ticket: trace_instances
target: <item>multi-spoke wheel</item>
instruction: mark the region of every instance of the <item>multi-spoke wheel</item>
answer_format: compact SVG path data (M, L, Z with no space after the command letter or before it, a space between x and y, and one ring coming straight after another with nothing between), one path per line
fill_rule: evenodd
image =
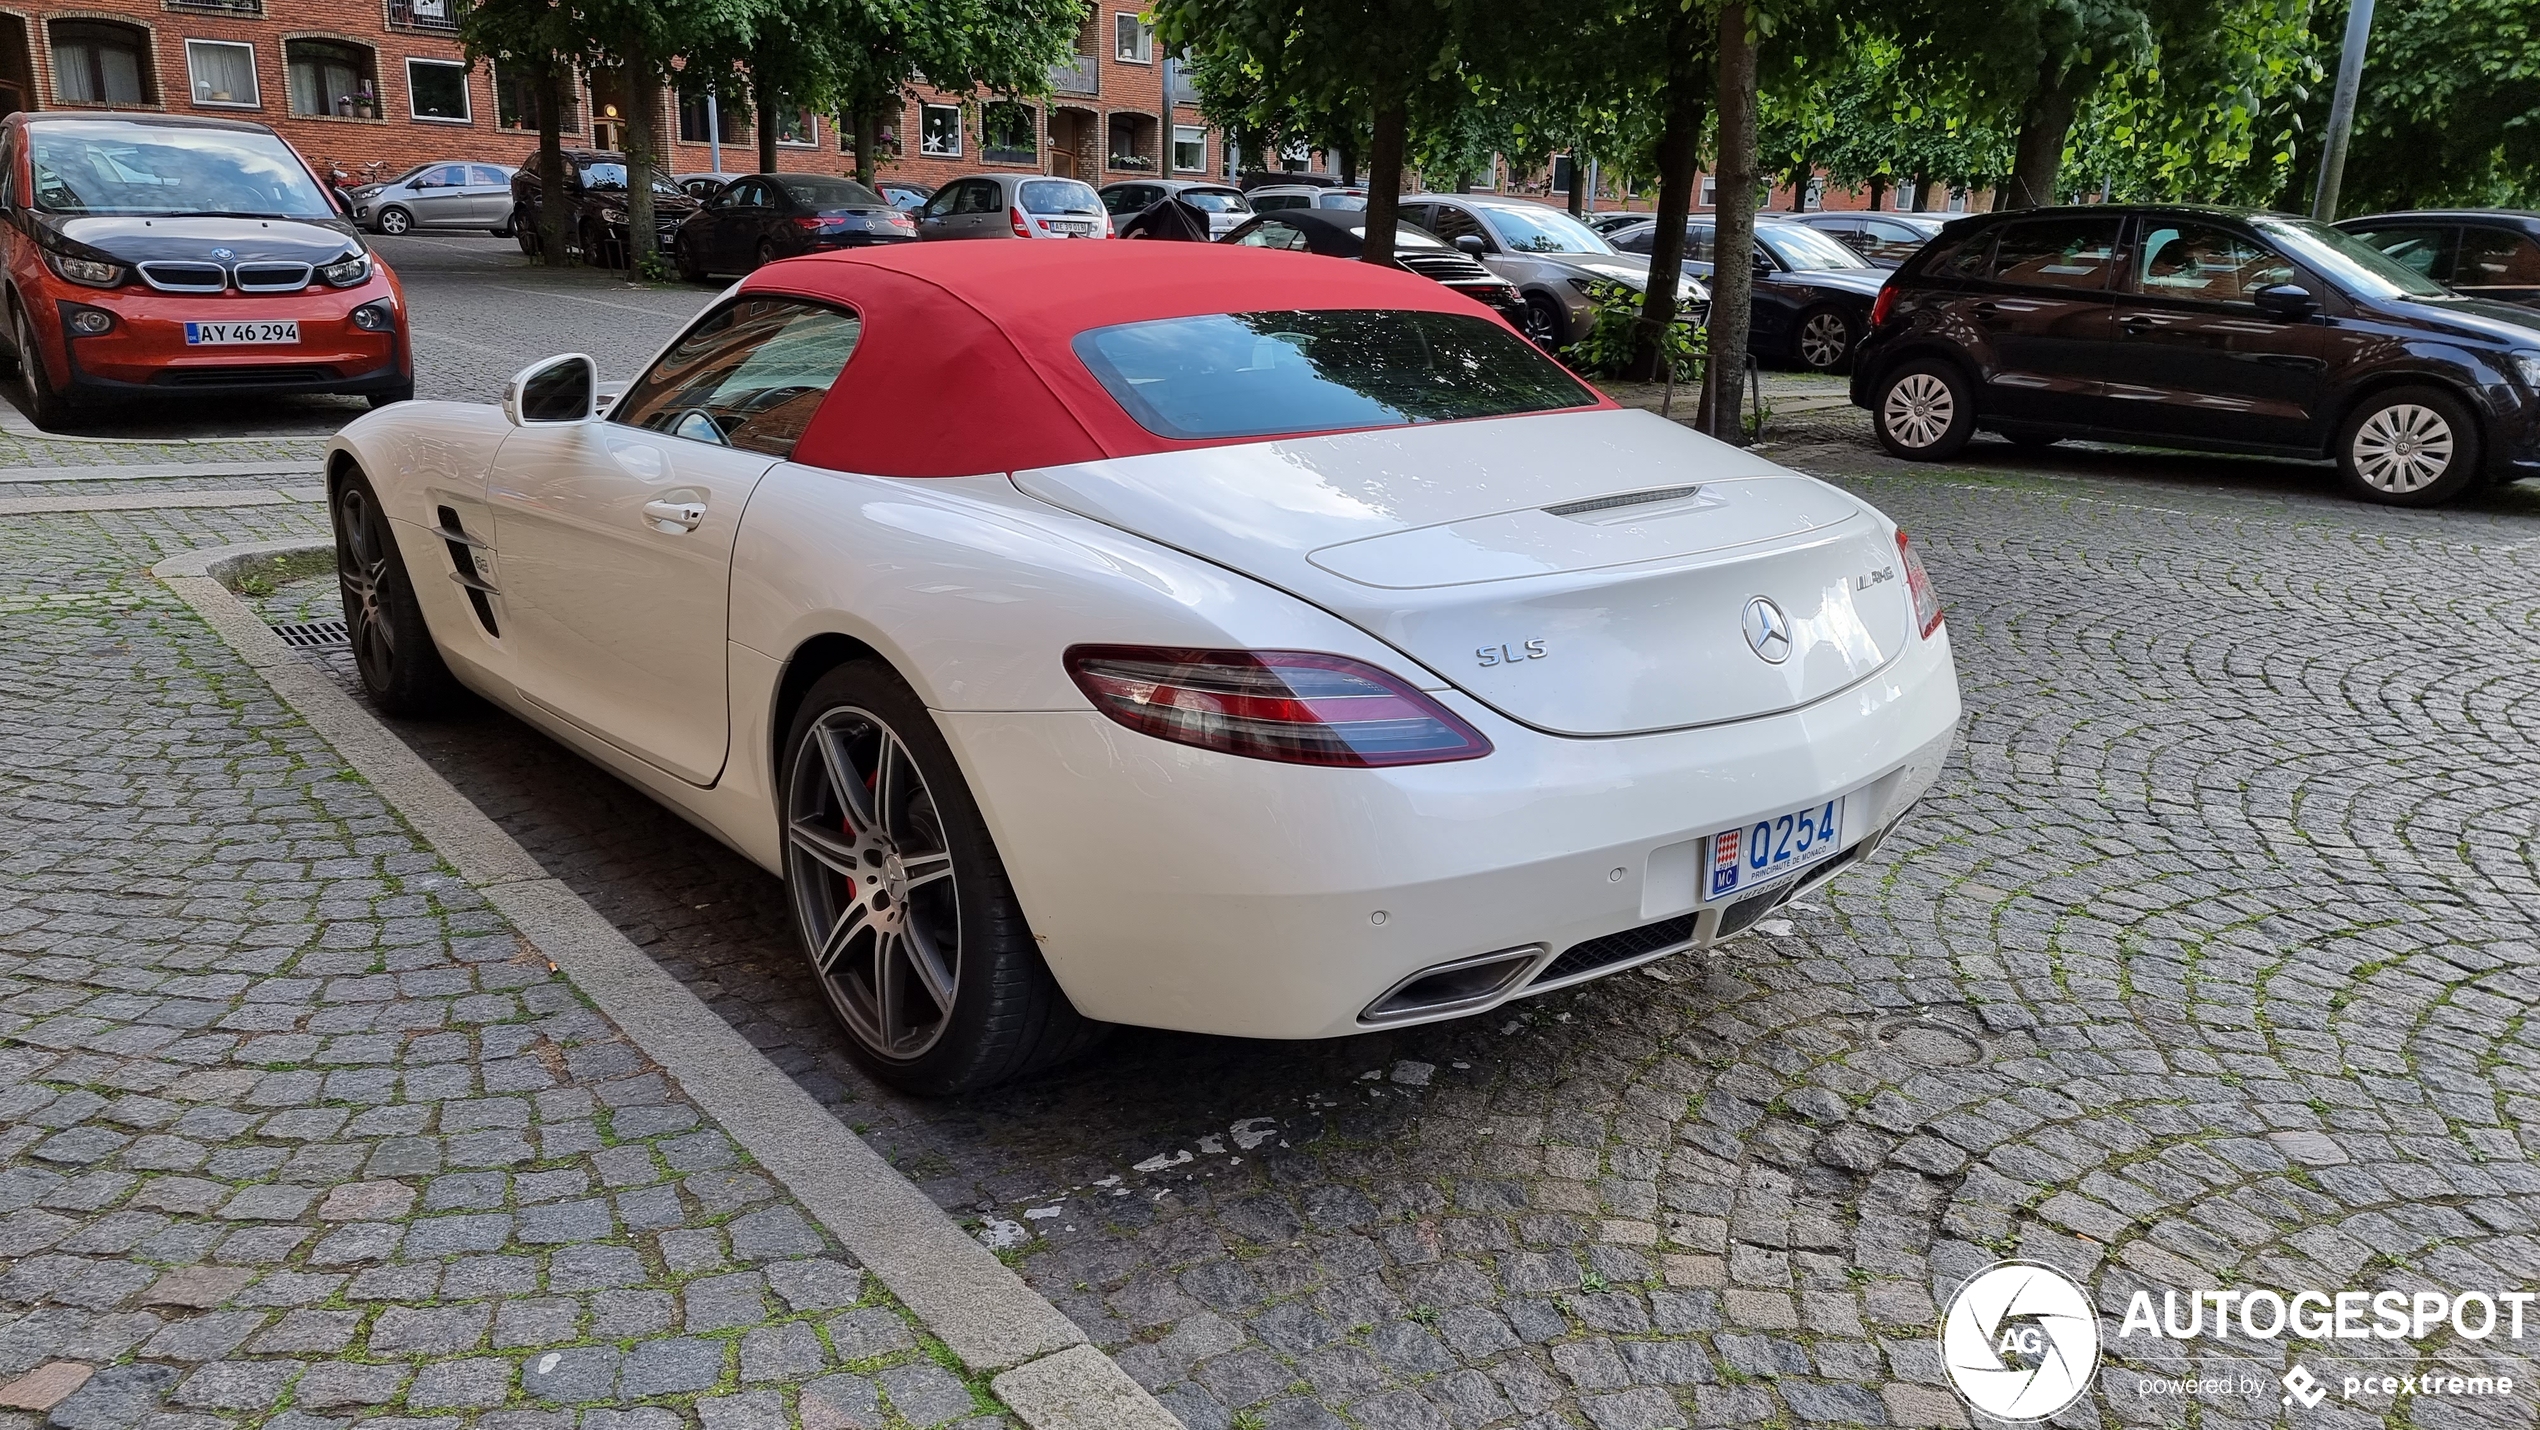
M2400 388L2373 395L2350 415L2342 429L2336 457L2349 489L2365 499L2388 504L2418 506L2438 504L2459 495L2475 482L2478 470L2477 431L2467 410L2447 393L2431 388Z
M917 1092L945 1094L976 1089L1045 1066L1090 1044L1102 1029L1077 1015L1042 961L982 820L933 717L892 671L874 662L854 662L825 674L808 692L793 722L783 779L786 877L797 936L819 986L861 1059L884 1079Z
M1523 331L1525 336L1539 347L1548 351L1558 347L1563 324L1561 313L1550 298L1537 294L1530 294L1524 298Z
M1836 372L1849 358L1854 342L1852 323L1842 311L1830 307L1820 307L1803 314L1799 322L1795 339L1797 355L1806 367L1817 372Z
M361 473L349 472L339 481L332 505L339 582L350 644L365 693L388 714L425 714L444 705L458 688L434 643L375 491Z
M1879 386L1873 408L1874 425L1883 445L1894 455L1915 460L1943 459L1961 451L1972 434L1974 413L1965 380L1954 366L1938 361L1909 362L1887 376Z

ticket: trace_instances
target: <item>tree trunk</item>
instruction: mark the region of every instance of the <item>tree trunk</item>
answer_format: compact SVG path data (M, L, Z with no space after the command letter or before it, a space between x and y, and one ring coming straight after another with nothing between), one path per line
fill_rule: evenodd
M660 86L642 41L632 40L623 72L628 104L627 180L628 186L628 265L630 274L641 274L649 261L658 261L659 249L654 196L650 183L657 158L657 119L660 106Z
M1749 440L1740 411L1751 313L1756 195L1759 162L1757 152L1757 41L1749 32L1749 11L1743 0L1732 0L1721 9L1719 38L1717 216L1709 334L1701 423L1715 438L1742 446Z
M761 173L778 172L776 110L779 97L769 66L756 64L753 68L753 100L756 107L758 166Z
M563 201L565 166L561 149L561 113L565 90L561 66L551 58L534 71L539 143L536 157L540 198L536 219L540 262L546 266L563 266L567 261L567 228Z
M2083 75L2069 68L2060 72L2052 59L2041 66L2036 89L2025 106L2004 208L2022 209L2050 205L2056 203L2056 182L2061 156L2083 86Z
M1664 121L1656 152L1660 183L1647 282L1627 376L1639 381L1657 381L1667 377L1667 360L1659 337L1678 316L1686 228L1699 173L1701 136L1705 118L1708 83L1698 49L1699 23L1689 18L1678 23L1668 40L1677 60L1671 65ZM1574 163L1573 191L1583 184L1583 175Z
M1917 169L1913 175L1914 196L1912 202L1912 212L1927 212L1933 208L1930 201L1931 193L1932 177L1928 169Z
M877 152L880 144L880 105L865 103L857 106L854 112L854 131L856 147L856 176L859 182L870 188L875 181L878 168Z
M1868 182L1869 198L1869 210L1875 212L1883 210L1889 183L1888 176L1882 174L1872 176Z
M1572 169L1567 196L1567 210L1572 217L1584 219L1586 212L1588 176L1588 160L1584 150L1574 147L1570 157Z
M1814 166L1803 160L1794 164L1787 175L1792 192L1790 211L1796 213L1806 211L1809 191L1814 177Z
M1343 186L1355 186L1358 180L1359 155L1354 141L1344 140L1338 143L1333 152L1337 160L1340 181Z
M1361 260L1371 263L1390 264L1393 260L1408 118L1404 99L1400 94L1380 95L1374 103L1367 181L1366 230Z

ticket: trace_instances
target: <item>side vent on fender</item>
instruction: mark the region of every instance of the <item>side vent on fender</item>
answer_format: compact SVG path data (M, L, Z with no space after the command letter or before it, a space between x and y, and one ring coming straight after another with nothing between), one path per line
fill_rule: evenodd
M455 510L447 505L436 508L440 524L432 533L445 542L453 562L452 579L466 589L472 609L488 635L499 638L499 629L490 598L500 592L480 572L475 554L479 550L491 550L488 544L466 533Z

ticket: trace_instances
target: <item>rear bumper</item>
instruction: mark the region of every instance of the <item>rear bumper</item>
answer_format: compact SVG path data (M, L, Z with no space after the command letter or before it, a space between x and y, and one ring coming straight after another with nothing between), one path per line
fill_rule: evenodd
M1847 859L1888 828L1936 781L1960 712L1946 634L1916 644L1871 680L1801 711L1725 727L1591 741L1547 736L1513 724L1451 691L1440 697L1494 741L1492 756L1463 763L1369 771L1310 769L1216 755L1135 735L1092 712L940 713L1053 973L1083 1013L1102 1020L1256 1038L1319 1038L1365 1031L1364 1010L1408 979L1435 966L1520 948L1536 955L1508 985L1447 1010L1382 1019L1389 1026L1482 1012L1509 998L1615 971L1735 932L1764 908L1699 904L1702 836L1816 801L1844 797Z

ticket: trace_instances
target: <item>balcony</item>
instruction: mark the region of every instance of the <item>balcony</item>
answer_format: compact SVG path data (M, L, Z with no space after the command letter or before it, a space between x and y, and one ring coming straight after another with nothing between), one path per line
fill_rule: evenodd
M448 33L457 31L466 10L466 0L387 0L387 25L392 29Z
M263 0L163 0L164 8L172 12L204 13L246 17L261 17L265 12Z
M1176 63L1171 72L1170 99L1174 105L1196 105L1201 101L1198 89L1188 78L1182 65Z
M1099 93L1097 57L1091 54L1077 54L1071 62L1052 65L1049 71L1050 87L1055 93L1073 95L1091 96Z

